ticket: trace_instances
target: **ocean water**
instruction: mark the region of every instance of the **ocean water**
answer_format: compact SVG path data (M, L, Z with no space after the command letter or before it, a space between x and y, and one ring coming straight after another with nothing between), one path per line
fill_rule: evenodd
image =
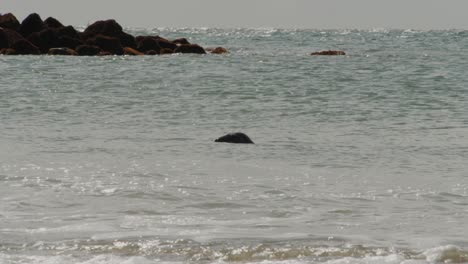
M170 38L186 37L206 47L223 46L231 51L225 55L180 55L129 57L0 56L0 263L80 263L93 264L116 263L334 263L468 263L468 31L360 30L193 29L128 29L133 34L157 34ZM247 133L256 145L241 145L212 142L219 136L236 131ZM327 57L308 56L313 51L339 49L347 52L347 56Z

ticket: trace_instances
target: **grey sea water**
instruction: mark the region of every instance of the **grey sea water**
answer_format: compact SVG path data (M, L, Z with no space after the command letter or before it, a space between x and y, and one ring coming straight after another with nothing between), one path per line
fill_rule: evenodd
M170 38L185 37L204 46L224 46L231 51L226 55L182 55L125 57L0 56L0 263L229 263L468 263L468 31L419 31L403 30L345 31L250 29L129 29L132 34L158 34ZM256 145L233 145L213 142L218 136L235 131L245 132L255 141ZM313 57L308 53L326 49L346 50L347 56Z

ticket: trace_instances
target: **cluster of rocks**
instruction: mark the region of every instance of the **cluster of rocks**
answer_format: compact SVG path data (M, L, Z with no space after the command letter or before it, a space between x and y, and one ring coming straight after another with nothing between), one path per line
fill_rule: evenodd
M60 55L82 55L86 56L103 55L157 55L177 53L187 53L206 54L207 52L215 54L221 54L229 52L224 47L209 48L204 48L196 44L191 44L186 38L182 38L171 40L158 36L133 36L123 31L123 28L114 19L98 21L90 25L82 32L77 31L73 26L65 26L59 21L51 16L43 21L38 14L34 13L29 15L20 23L13 14L9 13L2 15L0 13L0 54L9 55L37 55L41 54ZM314 52L310 55L346 55L344 51L334 50L328 50L324 51Z
M30 14L20 23L12 13L0 15L0 54L11 55L37 55L41 54L60 55L82 55L86 56L103 55L154 55L178 53L187 53L204 54L208 52L216 54L227 53L226 49L222 47L212 48L205 49L199 45L190 43L186 38L171 40L166 39L159 36L133 36L123 31L123 28L114 20L108 20L98 21L90 25L82 32L77 31L73 26L64 26L61 22L54 18L50 17L44 20L36 13Z

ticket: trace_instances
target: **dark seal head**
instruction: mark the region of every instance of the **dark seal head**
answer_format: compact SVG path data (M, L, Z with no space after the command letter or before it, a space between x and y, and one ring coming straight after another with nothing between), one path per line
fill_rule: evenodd
M221 137L215 140L215 142L236 143L249 144L254 144L254 143L246 134L239 132L236 133L231 133Z

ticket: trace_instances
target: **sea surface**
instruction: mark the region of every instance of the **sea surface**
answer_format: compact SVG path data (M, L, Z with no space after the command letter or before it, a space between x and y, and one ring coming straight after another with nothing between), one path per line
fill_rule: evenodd
M0 264L34 263L51 264L244 263L282 264L321 263L337 264L346 263L468 263L468 31L363 30L316 30L164 28L160 29L127 29L132 35L152 34L170 38L184 37L205 47L225 46L231 53L224 55L193 55L78 57L52 56L0 56ZM218 137L237 130L248 134L256 144L248 145L213 142ZM346 56L309 56L311 52L330 49L345 50Z

